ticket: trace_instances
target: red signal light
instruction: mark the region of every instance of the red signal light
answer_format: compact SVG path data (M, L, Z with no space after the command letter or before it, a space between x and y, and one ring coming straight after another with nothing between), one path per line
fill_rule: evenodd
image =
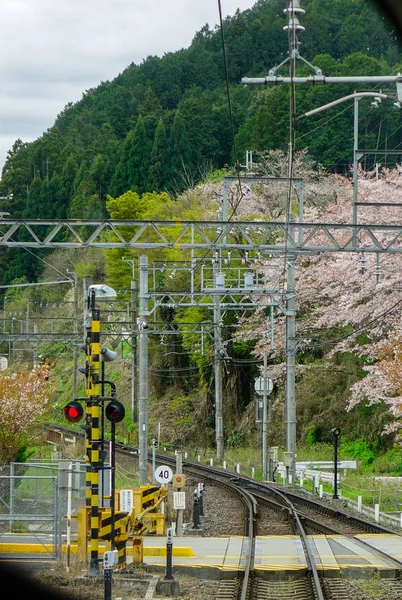
M116 423L122 421L125 415L125 408L123 404L117 400L113 400L106 406L105 411L106 416L109 421Z
M63 408L66 419L70 422L75 423L80 421L83 416L84 411L82 405L77 401L71 401Z

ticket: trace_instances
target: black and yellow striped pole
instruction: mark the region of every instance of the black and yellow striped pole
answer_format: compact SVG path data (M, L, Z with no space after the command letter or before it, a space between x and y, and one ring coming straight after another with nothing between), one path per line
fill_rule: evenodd
M100 311L95 308L95 291L90 289L88 297L88 307L91 312L91 318L90 327L87 331L86 350L87 367L86 372L86 410L87 430L86 447L87 455L86 504L90 509L90 563L88 575L99 575L99 569L98 541L99 535L99 485L100 453L101 436L100 427L101 406L100 399L101 386L100 367L101 354L100 335Z

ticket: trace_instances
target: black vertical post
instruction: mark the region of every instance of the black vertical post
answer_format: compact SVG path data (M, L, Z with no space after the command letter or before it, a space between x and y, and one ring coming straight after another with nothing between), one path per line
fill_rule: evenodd
M199 485L199 514L200 516L204 516L204 504L203 500L204 492L204 485L205 484L201 483Z
M194 495L193 516L193 522L194 520L193 527L195 529L199 529L200 522L199 515L199 498L198 489L194 489Z
M112 568L104 568L104 600L112 600Z
M115 470L116 460L115 443L116 425L113 420L111 423L111 547L113 551L115 548Z
M333 428L331 431L334 441L334 490L333 499L338 499L338 448L338 444L340 433L340 428Z
M173 537L172 530L169 528L167 531L166 555L166 573L164 579L167 580L172 580L174 579L172 571L172 557Z

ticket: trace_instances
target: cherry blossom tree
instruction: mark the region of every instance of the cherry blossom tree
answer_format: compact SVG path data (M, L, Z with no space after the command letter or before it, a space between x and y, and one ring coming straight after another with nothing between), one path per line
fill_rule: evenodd
M21 372L15 373L8 369L0 372L0 460L1 464L7 464L16 458L18 451L30 441L34 431L48 407L50 399L54 391L54 386L49 377L51 366L47 363L30 370L26 367Z
M330 348L325 357L329 364L335 353L352 352L363 359L366 376L352 387L347 410L352 410L360 401L370 404L382 402L388 404L392 421L385 431L394 432L401 428L402 396L402 328L401 321L402 299L402 254L385 252L379 247L377 252L364 252L364 247L373 247L373 240L362 230L357 237L361 252L314 252L298 255L296 264L297 328L297 347L299 351L318 346ZM358 171L358 224L400 225L402 221L402 167L398 166L394 169L382 169L379 173ZM337 175L328 176L321 173L318 179L308 174L305 187L304 223L349 224L353 223L353 184L350 179ZM256 341L255 353L260 357L266 352L276 366L270 366L270 377L283 382L284 370L285 328L285 318L278 312L274 328L275 348L270 347L270 326L263 300L261 305L249 319L242 319L238 336ZM263 191L252 191L238 204L244 217L254 218L262 213ZM402 240L395 238L395 232L385 229L377 236L384 247L392 243L392 248L402 248ZM317 231L312 239L315 246L329 246L325 231ZM351 231L344 228L333 234L342 245L351 235ZM282 261L281 286L285 290L285 260ZM262 272L271 263L272 259L254 266ZM273 219L272 211L266 211L264 220ZM299 374L307 367L301 364L297 369ZM275 211L283 216L284 211Z

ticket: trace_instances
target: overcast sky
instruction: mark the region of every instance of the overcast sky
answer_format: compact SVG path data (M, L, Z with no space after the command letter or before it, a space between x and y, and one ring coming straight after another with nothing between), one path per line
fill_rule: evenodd
M0 25L0 170L3 165L8 151L18 137L27 142L37 139L50 127L68 102L78 102L85 90L99 85L101 81L112 80L132 62L138 64L149 55L161 56L166 52L188 47L195 33L207 22L211 27L219 23L218 0L1 0ZM244 10L253 6L256 0L221 0L223 17L234 14L237 8Z

